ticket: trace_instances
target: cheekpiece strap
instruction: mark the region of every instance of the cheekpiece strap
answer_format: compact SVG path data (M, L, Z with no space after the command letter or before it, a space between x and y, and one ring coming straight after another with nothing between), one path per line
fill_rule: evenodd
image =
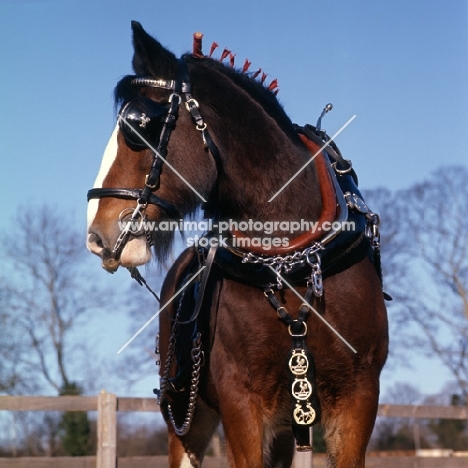
M171 87L166 89L171 89L175 92L171 99L171 104L165 118L163 127L160 135L157 149L157 153L165 157L167 153L167 147L172 131L174 130L176 121L178 117L178 110L180 102L180 93L190 92L191 89L190 80L187 64L184 60L178 60L176 78L173 82L171 79ZM150 197L151 192L159 188L160 177L164 160L155 154L152 166L147 178L142 196L143 203ZM165 80L152 80L144 77L140 82L149 84L154 81L154 85L159 84L170 84ZM139 80L135 78L134 82ZM159 86L164 88L167 86Z

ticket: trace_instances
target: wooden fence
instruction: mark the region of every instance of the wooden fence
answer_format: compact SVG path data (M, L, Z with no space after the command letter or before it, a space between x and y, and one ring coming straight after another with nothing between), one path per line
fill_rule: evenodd
M97 411L98 415L97 421L98 445L96 456L76 457L34 457L0 458L0 467L11 468L151 468L167 468L167 457L161 456L117 458L117 412L158 412L159 408L156 399L144 398L123 398L103 391L97 397L77 396L45 397L19 396L0 396L0 410L19 411ZM401 468L466 468L468 464L468 452L454 453L443 451L435 458L432 453L421 451L396 454L389 453L368 454L366 464L367 468L384 468L397 466ZM378 415L384 417L412 418L417 419L455 419L468 420L468 407L440 406L380 405ZM321 454L302 453L296 455L293 468L326 468L325 456ZM227 468L225 457L219 457L205 457L204 468Z

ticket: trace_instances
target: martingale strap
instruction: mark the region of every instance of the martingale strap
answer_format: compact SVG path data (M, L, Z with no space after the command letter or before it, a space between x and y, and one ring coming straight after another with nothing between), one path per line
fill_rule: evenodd
M320 421L321 409L316 389L315 374L315 365L313 356L308 349L306 341L307 335L307 326L306 321L309 314L309 304L315 292L312 282L309 282L305 296L306 302L301 305L297 320L293 318L277 298L272 287L266 286L264 290L265 296L276 310L279 318L287 325L292 341L291 349L288 355L288 366L290 373L290 392L293 400L292 415L292 428L298 451L312 451L309 428Z

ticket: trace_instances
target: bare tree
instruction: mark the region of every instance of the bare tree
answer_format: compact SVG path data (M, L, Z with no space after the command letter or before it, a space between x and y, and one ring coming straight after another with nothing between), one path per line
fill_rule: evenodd
M392 210L386 210L383 228L384 236L387 228L391 233L389 255L384 255L384 270L387 274L387 286L395 300L390 306L390 317L393 322L394 345L405 339L405 351L410 349L439 359L450 372L457 384L460 394L468 395L468 218L466 214L466 201L468 197L468 170L463 167L443 167L428 179L405 190L390 194L385 198Z
M405 248L409 259L413 251L417 257L413 262L411 274L414 279L411 283L415 286L407 308L408 317L416 324L422 336L414 342L429 354L435 354L451 373L463 394L468 396L468 223L465 201L468 197L468 171L461 167L449 167L440 171L427 181L416 185L408 193L408 202L406 216L409 235Z
M390 341L390 354L386 367L395 368L402 365L409 366L407 350L412 348L413 342L411 337L401 332L407 325L407 316L401 312L404 308L408 296L402 297L401 291L407 292L407 286L405 274L407 259L405 251L405 237L401 234L402 228L400 201L398 194L387 188L379 188L364 191L365 199L371 210L379 214L380 218L381 252L383 284L383 288L394 300L387 302L389 317Z
M2 304L0 311L0 322L2 325L0 329L0 392L7 393L19 386L21 379L20 371L21 365L20 361L21 351L21 344L15 335L10 332L15 328L18 322L13 315L9 313L7 305L10 298L2 283L0 287L0 304Z
M6 378L4 391L27 392L52 390L55 394L73 385L77 369L83 366L92 351L87 345L85 326L93 311L102 313L102 308L110 297L97 287L86 268L88 257L84 246L82 233L74 228L71 218L59 213L51 206L21 208L8 236L3 239L3 264L2 293L6 298L1 313L5 318L0 332L7 337L8 347L2 346L1 372Z

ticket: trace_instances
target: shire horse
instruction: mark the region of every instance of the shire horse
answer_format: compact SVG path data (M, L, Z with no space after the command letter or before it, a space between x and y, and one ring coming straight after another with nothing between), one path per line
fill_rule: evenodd
M148 228L148 224L191 219L203 209L211 230L181 254L170 269L162 287L159 335L161 389L159 395L161 409L168 426L170 468L201 466L207 445L220 422L223 426L229 465L237 468L290 467L296 450L311 450L310 427L319 421L323 427L329 466L340 468L365 467L365 453L378 409L379 375L387 357L388 327L379 264L378 216L368 208L361 196L350 161L343 159L334 142L318 126L295 127L276 99L275 83L268 86L245 69L241 71L203 54L200 33L194 35L194 51L178 59L145 31L139 23L132 22L134 51L133 66L136 75L123 78L116 87L116 105L121 106L117 125L106 148L94 188L89 191L87 248L101 258L103 268L112 273L121 265L137 275L137 267L150 261L153 252L159 262L167 261L175 233ZM355 229L344 230L346 222Z

